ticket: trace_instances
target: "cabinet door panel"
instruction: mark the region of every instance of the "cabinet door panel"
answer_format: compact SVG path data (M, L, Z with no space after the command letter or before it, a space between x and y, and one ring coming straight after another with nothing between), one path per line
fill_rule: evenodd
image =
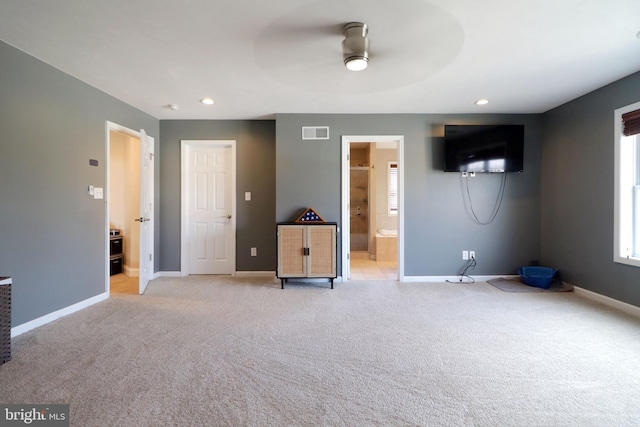
M304 226L278 226L278 277L306 277L306 271L305 265L306 261L304 254L305 240L305 230Z
M308 265L308 277L335 277L336 269L336 228L333 226L308 226L308 240L307 244L309 248Z

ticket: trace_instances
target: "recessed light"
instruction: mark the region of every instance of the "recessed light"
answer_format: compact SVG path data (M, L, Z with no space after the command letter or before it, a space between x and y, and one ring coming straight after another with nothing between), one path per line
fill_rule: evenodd
M175 111L179 109L180 108L179 105L175 104L169 104L168 106L170 109Z
M481 99L477 101L474 103L477 105L485 105L489 103L490 102L486 99Z
M206 105L213 105L214 103L214 101L210 98L204 98L200 100L200 102Z

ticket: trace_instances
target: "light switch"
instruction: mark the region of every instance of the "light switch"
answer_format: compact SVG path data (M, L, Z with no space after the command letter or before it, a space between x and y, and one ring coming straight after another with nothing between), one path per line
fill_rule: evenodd
M245 192L245 201L251 201L251 192Z
M103 188L98 187L94 187L94 199L102 199L104 198L103 193Z
M88 194L91 196L95 195L94 194L94 186L90 185L89 184L88 190Z

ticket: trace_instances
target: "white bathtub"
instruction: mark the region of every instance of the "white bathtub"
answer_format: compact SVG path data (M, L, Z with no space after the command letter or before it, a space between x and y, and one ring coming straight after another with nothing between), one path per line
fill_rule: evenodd
M397 262L397 230L382 229L378 229L375 237L376 259L377 261L392 262Z
M378 229L377 232L376 237L397 237L397 230L383 229Z

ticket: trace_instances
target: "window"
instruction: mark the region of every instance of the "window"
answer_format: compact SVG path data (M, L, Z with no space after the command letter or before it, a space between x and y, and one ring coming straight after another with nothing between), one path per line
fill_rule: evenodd
M614 261L631 265L640 266L640 102L629 106L621 108L615 111L615 174Z
M398 211L398 171L397 162L391 160L388 164L388 215L397 215Z

